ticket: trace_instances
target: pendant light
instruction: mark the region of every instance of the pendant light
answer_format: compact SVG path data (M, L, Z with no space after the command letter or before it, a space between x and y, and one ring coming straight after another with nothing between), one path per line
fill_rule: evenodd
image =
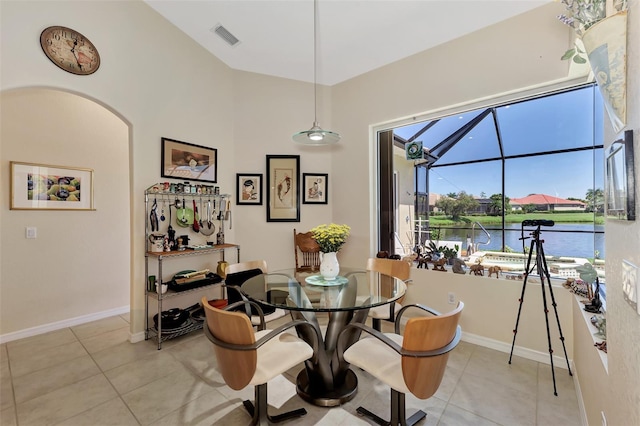
M317 0L314 0L314 121L312 127L308 130L299 132L293 135L293 141L305 145L325 145L337 143L340 139L340 134L327 130L322 129L319 124L317 118L317 84L316 75L317 71L316 67L317 57Z

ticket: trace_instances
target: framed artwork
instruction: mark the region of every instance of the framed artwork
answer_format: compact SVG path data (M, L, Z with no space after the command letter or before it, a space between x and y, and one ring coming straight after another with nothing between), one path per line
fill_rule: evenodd
M606 215L607 219L635 220L636 216L635 209L635 183L633 137L633 131L627 130L620 139L614 141L606 153L605 197L606 203Z
M327 184L328 174L319 174L303 173L303 204L327 204Z
M217 149L206 147L162 137L161 172L161 176L171 178L194 181L199 181L217 183Z
M93 199L93 169L15 162L11 161L10 166L10 195L11 201L10 210L94 210Z
M300 159L300 155L266 155L267 180L266 184L267 192L267 222L300 222L300 198L299 165Z
M236 205L263 205L262 196L262 184L263 174L240 174L236 174Z

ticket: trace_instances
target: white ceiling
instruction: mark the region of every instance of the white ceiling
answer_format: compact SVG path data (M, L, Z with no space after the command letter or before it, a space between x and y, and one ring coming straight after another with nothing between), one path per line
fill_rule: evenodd
M444 0L318 0L317 33L317 83L333 85L367 72L540 6L553 0ZM241 70L310 82L314 82L314 62L313 42L314 4L312 0L144 0L155 10L233 69ZM233 48L211 31L219 23L240 40Z

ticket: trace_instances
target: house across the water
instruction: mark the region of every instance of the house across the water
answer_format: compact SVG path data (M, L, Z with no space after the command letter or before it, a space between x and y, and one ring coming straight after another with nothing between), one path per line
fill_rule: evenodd
M532 194L522 198L513 198L509 201L513 211L522 210L525 205L533 205L536 207L536 211L568 211L585 210L587 206L585 203L577 200L569 200L544 194Z

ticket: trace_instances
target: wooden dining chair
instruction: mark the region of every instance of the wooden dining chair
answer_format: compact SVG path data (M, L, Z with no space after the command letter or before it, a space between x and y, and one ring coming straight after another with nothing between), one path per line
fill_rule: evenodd
M252 260L228 265L226 271L225 284L227 284L229 305L244 299L240 287L248 280L257 276L267 274L268 270L266 260ZM261 305L264 315L264 322L269 322L283 317L287 314L285 310ZM245 304L245 311L250 318L253 325L258 326L261 322L261 318L255 311L248 308L249 305ZM262 286L262 291L266 292L266 281L264 277L257 283Z
M341 361L354 365L366 371L391 388L391 421L385 421L370 411L362 407L357 408L358 413L371 419L379 425L413 425L427 415L422 409L406 420L405 405L405 394L410 393L420 399L428 399L437 391L444 375L450 351L456 347L461 337L461 329L458 323L464 306L464 302L459 302L457 308L446 314L442 314L421 305L409 305L402 308L397 314L395 322L395 333L382 333L364 324L351 324L344 329L338 341L338 354L342 357ZM434 315L410 318L405 327L403 336L400 332L400 321L403 314L410 308L420 309ZM374 338L362 338L346 349L350 336L356 328L369 334Z
M313 359L318 350L320 339L316 336L311 345L292 334L285 331L293 327L311 327L304 321L292 321L273 330L254 331L252 324L244 313L229 311L245 302L237 302L228 306L223 310L215 308L208 303L207 298L203 296L202 301L205 312L206 322L203 328L206 336L213 343L217 364L217 368L227 385L234 390L240 390L249 385L254 385L254 403L248 400L243 401L243 405L252 417L252 425L274 423L306 415L306 410L303 408L273 416L268 414L267 391L267 382L272 379L309 359ZM252 303L256 309L260 310L259 305Z
M385 258L368 258L366 269L399 279L408 283L410 277L411 265L409 262L402 260L397 260ZM404 296L395 302L375 307L369 310L369 315L372 319L372 325L374 329L381 331L381 321L385 320L393 322L395 319L395 312L398 312L402 307L401 303ZM381 289L384 297L385 288Z
M315 272L319 271L320 263L320 247L316 241L314 240L311 232L298 233L295 228L293 229L294 236L295 264L296 272Z

